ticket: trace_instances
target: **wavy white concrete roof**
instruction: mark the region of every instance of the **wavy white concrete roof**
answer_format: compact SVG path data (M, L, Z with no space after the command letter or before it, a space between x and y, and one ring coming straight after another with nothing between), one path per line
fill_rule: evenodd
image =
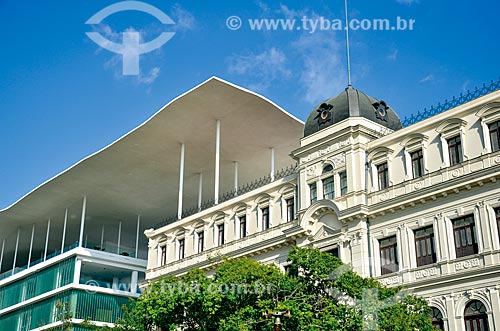
M179 180L180 144L185 143L185 157L184 208L197 205L199 172L203 173L203 199L213 198L214 184L216 119L221 120L221 193L231 190L233 186L233 161L239 161L239 183L243 184L268 174L270 170L270 148L275 147L275 166L277 170L293 163L288 153L298 147L304 126L303 122L288 113L266 98L216 77L213 77L171 101L145 122L106 147L82 160L39 186L5 209L0 211L0 242L7 237L6 252L13 250L18 226L23 230L20 247L29 247L31 224L38 223L35 247L43 244L47 219L52 218L50 247L60 246L64 208L70 208L70 231L77 233L82 197L88 196L87 223L86 230L89 236L100 234L100 223L116 225L119 219L124 221L124 231L134 232L136 215L140 213L144 226L151 225L176 212Z

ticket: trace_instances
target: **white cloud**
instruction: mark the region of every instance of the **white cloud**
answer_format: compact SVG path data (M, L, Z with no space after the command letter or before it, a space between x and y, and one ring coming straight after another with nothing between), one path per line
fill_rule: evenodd
M410 6L410 5L414 4L418 4L419 2L419 0L396 0L397 2L401 4Z
M176 23L175 28L178 31L183 31L194 30L196 27L196 20L193 14L186 10L179 4L175 4L172 9L171 15L175 23Z
M145 75L141 74L138 77L138 82L142 84L149 85L153 83L159 76L160 72L160 68L158 67L154 67L149 73Z
M395 61L397 59L398 53L398 49L394 49L390 54L386 56L386 59L389 61Z
M286 78L291 76L291 71L287 67L287 57L282 51L274 47L261 53L257 54L241 55L233 56L228 59L229 65L227 70L231 73L235 73L241 75L246 75L250 77L257 78L258 82L251 84L253 88L261 92L266 90L271 85L274 80Z
M435 80L435 78L433 74L430 74L422 78L419 82L422 83L431 82Z
M342 62L341 52L343 51L343 45L333 39L331 33L327 36L321 33L303 34L297 41L293 42L292 46L299 54L302 61L300 75L299 79L304 90L303 99L310 103L316 103L332 96L342 90L347 86L347 76L345 66Z
M263 13L269 13L269 6L265 3L259 0L257 0L256 3L257 5Z

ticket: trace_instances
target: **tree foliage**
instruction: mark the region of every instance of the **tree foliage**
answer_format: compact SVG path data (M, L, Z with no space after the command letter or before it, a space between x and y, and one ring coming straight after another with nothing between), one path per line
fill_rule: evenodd
M166 277L150 285L147 291L125 309L124 318L117 323L119 330L150 331L157 330L174 331L180 326L187 331L236 331L273 330L275 319L263 317L263 312L290 312L290 317L281 316L282 329L288 331L334 330L365 331L430 331L434 330L429 317L429 308L424 300L408 293L399 288L387 288L372 278L362 278L334 256L316 249L295 247L289 254L290 265L287 273L283 273L279 268L273 265L264 265L249 259L227 260L218 267L211 278L202 271L195 268L182 277Z

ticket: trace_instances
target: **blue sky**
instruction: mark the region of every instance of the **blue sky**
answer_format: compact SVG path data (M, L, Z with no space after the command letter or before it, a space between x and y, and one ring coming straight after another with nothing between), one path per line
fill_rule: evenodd
M330 20L343 19L343 0L279 1L262 0L220 1L145 1L166 13L177 24L164 26L148 14L132 11L117 13L106 18L100 26L89 26L84 23L99 10L118 1L74 0L0 0L0 29L3 33L0 60L0 208L8 206L30 190L86 156L105 146L144 121L170 100L213 75L259 92L303 120L317 103L341 92L346 85L344 31L252 31L248 19L300 19L305 16L311 19L325 18ZM377 98L384 99L403 117L500 76L500 40L497 20L500 4L493 0L478 0L468 4L448 0L438 1L415 0L350 0L350 19L402 18L415 20L413 31L351 31L352 80L353 86ZM176 32L175 36L159 49L140 57L141 74L137 76L122 76L121 56L100 48L85 35L90 31L98 31L111 40L120 42L122 31L137 31L145 41L151 40L164 31ZM244 22L240 29L233 31L226 26L226 19L234 14Z

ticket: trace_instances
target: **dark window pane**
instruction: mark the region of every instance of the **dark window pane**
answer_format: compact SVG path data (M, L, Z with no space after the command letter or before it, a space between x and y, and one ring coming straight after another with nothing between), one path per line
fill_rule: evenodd
M436 262L436 253L434 247L434 234L433 227L431 226L426 228L415 230L415 242L417 253L417 266L421 266L431 264Z
M240 238L242 238L246 237L246 216L241 216L239 217L240 227Z
M379 241L380 248L380 252L381 260L380 258L381 268L381 276L386 274L395 272L399 270L398 266L397 249L397 240L395 236L388 238Z
M261 209L262 217L262 226L263 230L266 230L270 228L270 220L269 211L269 207L266 207Z
M423 153L421 149L420 150L413 152L410 154L412 166L413 178L417 178L423 176L424 172L423 159Z
M311 204L317 201L317 188L316 183L311 183L310 185L309 183L310 192L310 196Z
M347 178L347 174L346 171L342 171L344 172L340 172L339 175L341 191L341 196L347 194L348 188Z
M471 215L454 220L453 223L455 242L456 256L457 258L470 255L477 254L478 250L477 240L475 232L475 225L473 216Z
M380 191L381 190L386 188L389 186L388 173L388 167L387 163L384 163L377 166L378 182Z
M286 200L286 218L287 222L289 222L295 219L295 210L294 212L295 206L295 202L294 198L291 198Z
M462 145L460 136L456 136L447 140L450 160L450 165L460 164L463 160L462 153Z
M499 151L500 149L500 121L496 121L496 122L489 124L489 132L492 150L494 152Z
M324 198L327 199L334 199L335 196L334 191L334 176L326 178L323 181L323 186Z

